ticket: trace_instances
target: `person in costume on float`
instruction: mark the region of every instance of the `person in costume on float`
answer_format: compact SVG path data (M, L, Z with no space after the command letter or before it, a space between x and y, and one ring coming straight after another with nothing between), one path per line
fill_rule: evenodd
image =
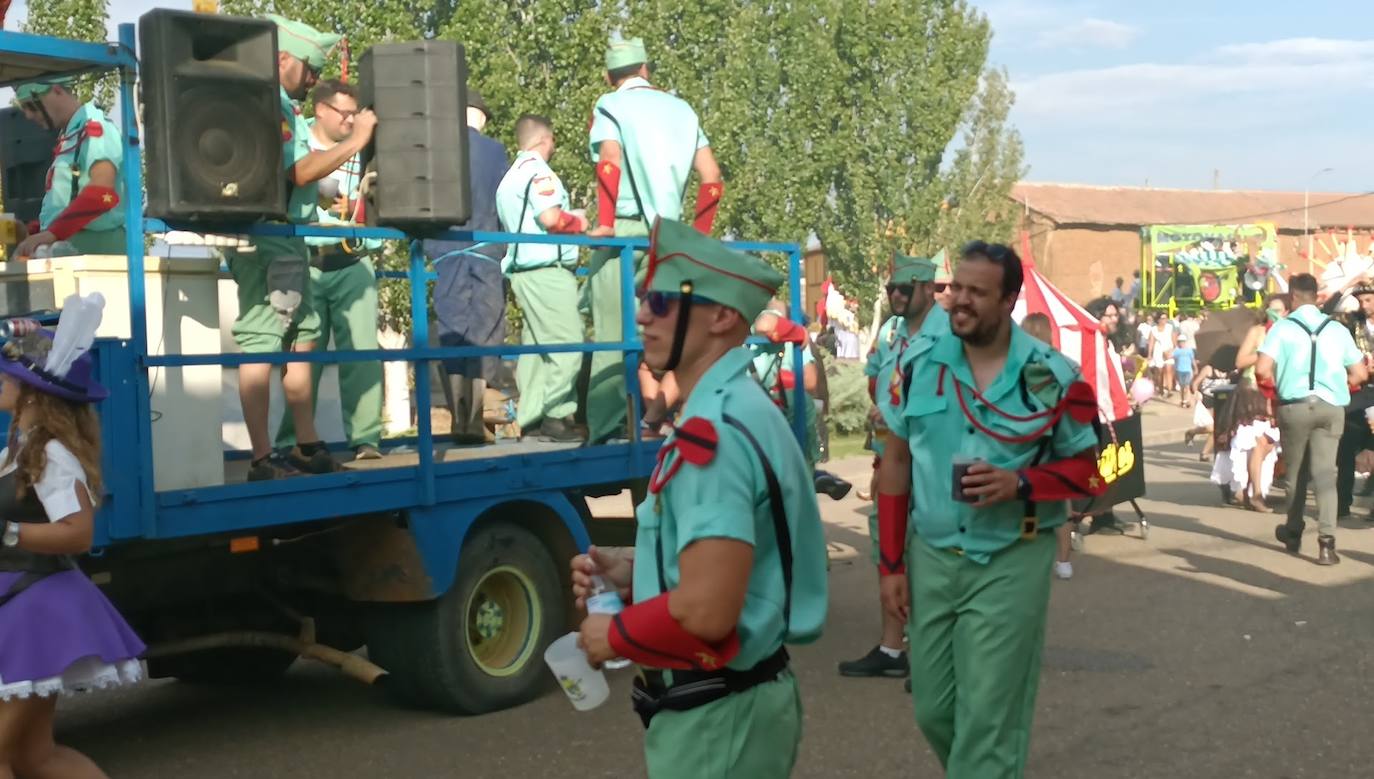
M1097 398L1068 359L1016 326L1010 317L1024 279L1020 258L1009 247L977 241L965 246L952 283L951 334L915 342L903 356L901 410L893 419L879 474L880 585L884 606L893 617L907 622L916 721L951 779L1004 779L1023 776L1038 682L1055 545L1054 530L1067 520L1067 500L1101 494L1107 485L1097 476Z
M652 232L644 297L637 315L648 365L657 370L675 370L684 400L678 424L662 445L647 497L637 508L638 532L634 551L595 549L572 560L572 582L579 602L585 602L594 572L606 577L632 605L615 615L593 614L581 624L581 643L595 665L620 655L643 667L634 692L634 706L647 726L645 753L651 779L775 779L791 775L801 736L802 715L798 688L783 644L813 642L821 633L827 608L826 547L809 469L783 416L749 372L752 353L744 345L752 322L784 279L761 259L731 250L687 224L659 218Z
M610 41L605 58L607 81L615 90L598 98L591 115L589 141L598 187L597 223L587 234L593 237L644 237L656 218L680 219L688 178L694 170L700 179L693 223L703 234L711 231L724 189L720 170L695 111L683 100L651 85L647 53L643 40L616 37ZM594 445L624 433L627 406L623 355L617 352L594 352L587 401L588 441ZM596 341L621 341L623 327L619 249L594 250L588 265L588 280L583 289ZM645 428L655 434L680 396L670 376L658 375L641 365L639 379L645 403Z
M101 496L100 422L92 406L109 393L93 379L94 362L89 352L105 301L97 294L86 298L68 297L55 333L33 329L0 348L0 411L11 416L8 447L0 454L0 518L4 518L0 549L0 777L57 777L83 779L106 776L88 757L54 742L53 720L58 694L134 683L144 676L139 658L146 648L102 593L79 569L71 557L88 551L93 540L95 510Z
M51 131L60 132L54 158L47 175L45 192L36 231L24 238L15 249L15 258L31 258L38 248L60 241L68 242L82 254L126 254L123 213L117 209L124 191L120 170L123 152L120 133L106 115L92 102L82 103L73 91L73 80L66 78L50 78L21 85L16 90L15 102L27 119Z
M934 281L938 268L934 260L897 254L893 258L893 271L886 288L893 315L882 325L864 370L869 377L869 392L875 404L874 479L875 484L890 420L899 408L901 376L896 370L899 356L918 338L934 338L949 332L948 314L935 300ZM908 676L909 666L904 647L904 623L882 610L882 634L880 643L859 659L839 662L838 671L842 676L857 677L883 676L901 678ZM869 524L874 566L879 562L877 516L872 512Z

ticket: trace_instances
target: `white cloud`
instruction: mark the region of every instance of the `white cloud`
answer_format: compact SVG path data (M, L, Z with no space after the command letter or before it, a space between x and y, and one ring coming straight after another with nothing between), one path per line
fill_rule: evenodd
M1282 112L1290 97L1317 94L1347 95L1352 87L1365 90L1374 80L1374 43L1328 39L1303 38L1227 46L1194 61L1177 64L1143 63L1051 73L1013 82L1018 116L1056 124L1118 124L1146 120L1165 123L1199 121L1191 112L1201 110L1214 117L1213 121L1233 123L1240 132L1250 118L1272 111Z
M1037 39L1037 45L1043 48L1095 48L1122 49L1127 47L1139 37L1140 29L1122 23L1089 17L1052 29L1041 32Z

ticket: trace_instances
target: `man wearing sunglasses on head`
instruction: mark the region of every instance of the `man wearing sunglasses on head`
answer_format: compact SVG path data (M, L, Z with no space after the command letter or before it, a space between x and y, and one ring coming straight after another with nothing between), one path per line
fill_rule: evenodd
M572 560L574 592L580 601L588 597L592 573L600 573L635 602L616 615L592 614L581 625L581 642L594 665L619 656L638 662L643 670L635 685L634 706L647 726L645 753L650 779L782 779L792 773L801 734L801 703L784 644L813 642L821 633L827 607L826 548L808 466L780 410L748 372L753 353L743 345L753 322L784 278L760 259L734 251L683 223L659 218L652 232L643 300L638 311L646 363L655 370L675 370L683 401L680 422L663 444L645 501L637 507L638 530L634 554L595 549Z
M15 258L31 258L39 247L62 241L70 242L81 254L125 254L125 236L122 212L117 208L123 193L123 181L119 174L122 163L122 146L120 133L95 103L82 103L73 91L73 80L66 78L50 78L21 85L16 90L15 103L29 120L51 131L61 131L48 173L37 231L23 239L15 249Z
M311 304L306 243L302 238L254 236L252 251L228 252L228 266L237 286L239 312L232 329L236 341L245 353L312 352L322 329L319 316ZM354 118L350 136L327 150L311 151L309 144L310 129L296 101L304 100L324 69L327 54L341 37L274 15L267 15L277 26L283 163L289 191L287 214L289 222L301 224L315 222L319 183L370 143L377 119L371 110L360 111ZM327 473L337 468L316 430L313 417L312 372L309 363L291 363L282 367L283 390L299 442L285 456L274 454L269 429L269 388L274 366L250 363L239 367L239 391L252 449L248 480L269 480L302 472Z
M874 442L874 485L891 419L899 411L902 376L899 368L899 359L917 338L934 338L949 332L949 316L934 300L934 282L937 266L932 259L895 254L892 263L893 270L886 287L892 316L881 326L865 367L874 408L871 416L875 426ZM881 642L860 659L838 663L839 674L851 677L885 677L900 678L908 676L908 661L904 649L902 621L879 609L882 616ZM869 526L872 543L872 559L875 566L879 563L877 513L870 515Z

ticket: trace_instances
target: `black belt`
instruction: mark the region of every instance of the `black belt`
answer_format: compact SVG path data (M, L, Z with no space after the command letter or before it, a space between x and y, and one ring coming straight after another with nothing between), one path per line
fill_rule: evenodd
M560 269L570 271L575 271L576 263L557 263L532 267L511 267L508 274L513 275L526 272L549 269Z
M1290 399L1278 399L1278 405L1282 406L1286 406L1312 402L1327 402L1319 396L1315 395L1311 395L1300 398Z
M641 669L640 675L635 679L631 703L647 729L653 716L662 711L687 711L777 679L788 669L789 656L785 648L780 648L774 654L747 670L724 669L710 672L686 671L672 671L673 683L670 687L664 681L664 671L653 669Z
M327 246L310 246L310 262L311 266L325 272L341 270L350 267L362 259L363 255L359 253L351 253L344 250L341 246L336 244Z

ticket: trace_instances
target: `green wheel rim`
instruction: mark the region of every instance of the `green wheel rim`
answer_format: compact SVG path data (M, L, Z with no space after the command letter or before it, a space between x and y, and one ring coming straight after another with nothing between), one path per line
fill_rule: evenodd
M465 608L465 638L469 654L483 672L496 677L512 676L523 669L535 652L538 626L541 622L541 610L532 581L521 570L508 566L499 566L486 572L472 591Z

